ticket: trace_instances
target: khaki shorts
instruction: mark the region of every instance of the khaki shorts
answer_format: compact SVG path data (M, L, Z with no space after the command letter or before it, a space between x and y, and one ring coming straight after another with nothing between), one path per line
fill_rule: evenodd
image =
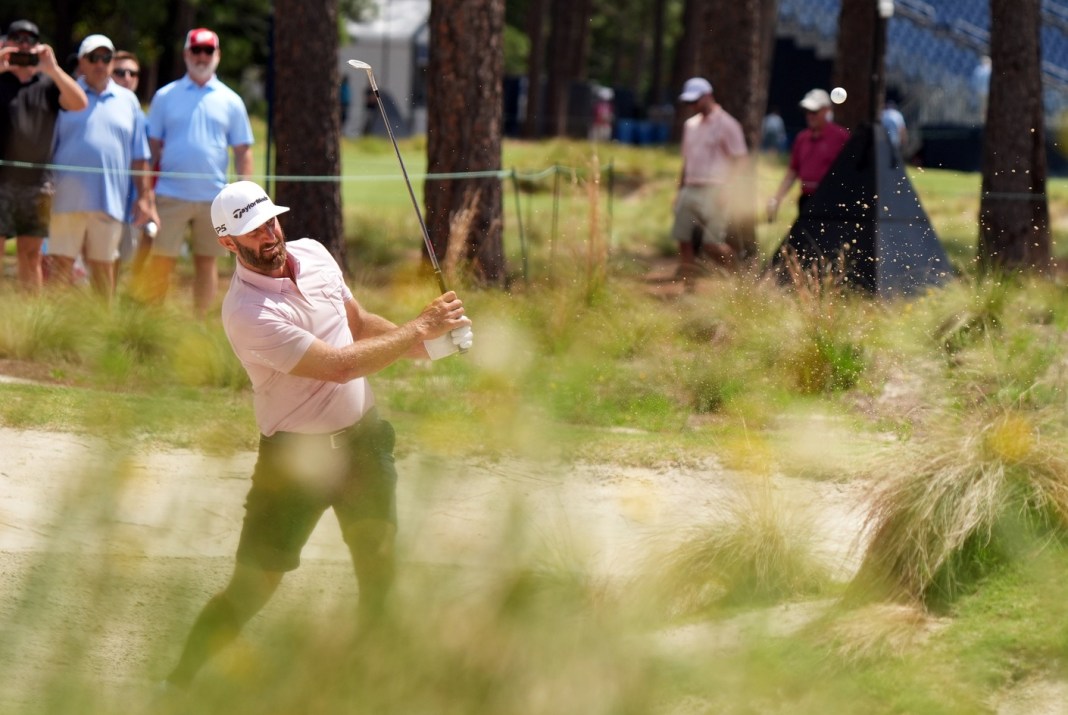
M158 233L152 244L151 254L171 258L177 258L186 239L188 226L191 248L194 256L219 257L227 255L228 251L220 244L212 223L210 214L211 202L191 202L164 196L157 196L156 205L160 220Z
M52 214L49 229L48 254L74 259L84 252L86 260L97 262L113 262L118 256L118 249L122 233L123 223L103 212L66 212Z
M724 243L726 238L727 222L727 214L724 204L725 194L724 187L713 184L696 186L683 186L679 191L675 209L675 217L671 236L678 242L688 242L692 240L695 231L698 227L703 230L704 241L712 243Z

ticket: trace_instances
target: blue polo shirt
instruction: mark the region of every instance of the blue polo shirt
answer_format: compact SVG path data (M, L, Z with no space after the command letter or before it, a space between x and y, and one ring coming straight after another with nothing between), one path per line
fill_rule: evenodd
M163 146L159 168L162 173L155 188L158 195L189 201L211 202L228 181L229 147L253 144L253 135L245 105L239 96L215 77L203 86L199 86L187 75L159 89L151 102L148 117L148 134L151 139L162 140ZM200 175L204 178L171 176L167 173Z
M85 110L76 112L61 111L57 120L54 137L53 162L57 166L87 167L92 171L74 171L57 168L53 173L55 191L52 206L53 213L88 211L104 212L120 221L124 221L130 180L129 170L133 161L150 159L145 120L136 95L109 79L103 92L98 93L87 85L83 77L79 81L88 98L89 104Z

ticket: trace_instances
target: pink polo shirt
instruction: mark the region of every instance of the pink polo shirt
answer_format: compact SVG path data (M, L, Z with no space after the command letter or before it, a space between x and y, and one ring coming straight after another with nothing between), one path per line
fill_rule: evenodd
M285 244L294 278L272 278L247 269L239 262L222 306L222 323L233 349L249 376L254 392L254 411L261 434L269 436L278 431L305 433L331 433L353 425L375 404L373 394L365 377L342 384L289 375L316 338L334 347L343 347L354 343L344 305L353 298L332 255L318 242L311 239L299 239Z
M747 151L743 130L739 122L717 104L707 116L698 113L686 120L683 127L681 152L684 163L683 185L689 186L726 183L735 160L746 155Z

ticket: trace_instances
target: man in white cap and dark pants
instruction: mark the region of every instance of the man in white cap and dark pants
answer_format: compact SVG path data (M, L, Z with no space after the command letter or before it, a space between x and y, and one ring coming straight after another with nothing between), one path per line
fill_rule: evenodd
M849 139L849 131L834 122L832 116L832 104L830 96L825 90L816 88L807 92L798 105L805 111L807 128L798 134L792 147L790 160L787 172L774 195L768 201L767 211L769 223L776 219L779 206L795 181L800 179L802 186L797 205L799 213L824 177Z
M164 682L167 687L186 688L209 657L235 638L244 624L266 604L286 572L298 568L301 550L324 511L333 507L352 557L359 586L357 626L363 632L381 622L394 571L393 552L396 527L394 429L378 415L367 377L403 357L441 358L471 346L472 334L462 303L451 290L430 303L416 318L399 326L364 309L352 295L335 260L322 244L307 238L287 242L277 217L290 209L275 205L259 185L245 180L225 186L212 203L211 216L220 245L237 257L237 267L222 307L222 322L233 349L248 373L254 392L254 409L261 437L233 574L227 587L209 601L195 621L179 663Z
M715 260L730 268L736 263L735 251L725 242L729 215L729 200L726 188L748 153L742 126L715 101L712 85L704 78L696 77L685 81L679 100L696 111L683 125L681 150L683 162L679 188L674 207L675 214L672 235L680 247L680 263L677 276L685 280L696 276L696 257L702 246Z

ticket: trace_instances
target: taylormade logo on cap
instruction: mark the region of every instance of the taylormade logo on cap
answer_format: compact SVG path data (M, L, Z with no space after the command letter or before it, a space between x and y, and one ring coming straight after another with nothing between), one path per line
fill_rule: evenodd
M250 233L274 217L288 211L288 207L276 206L260 186L250 181L240 181L228 185L222 189L213 201L211 208L211 215L214 228L218 236L237 236Z

